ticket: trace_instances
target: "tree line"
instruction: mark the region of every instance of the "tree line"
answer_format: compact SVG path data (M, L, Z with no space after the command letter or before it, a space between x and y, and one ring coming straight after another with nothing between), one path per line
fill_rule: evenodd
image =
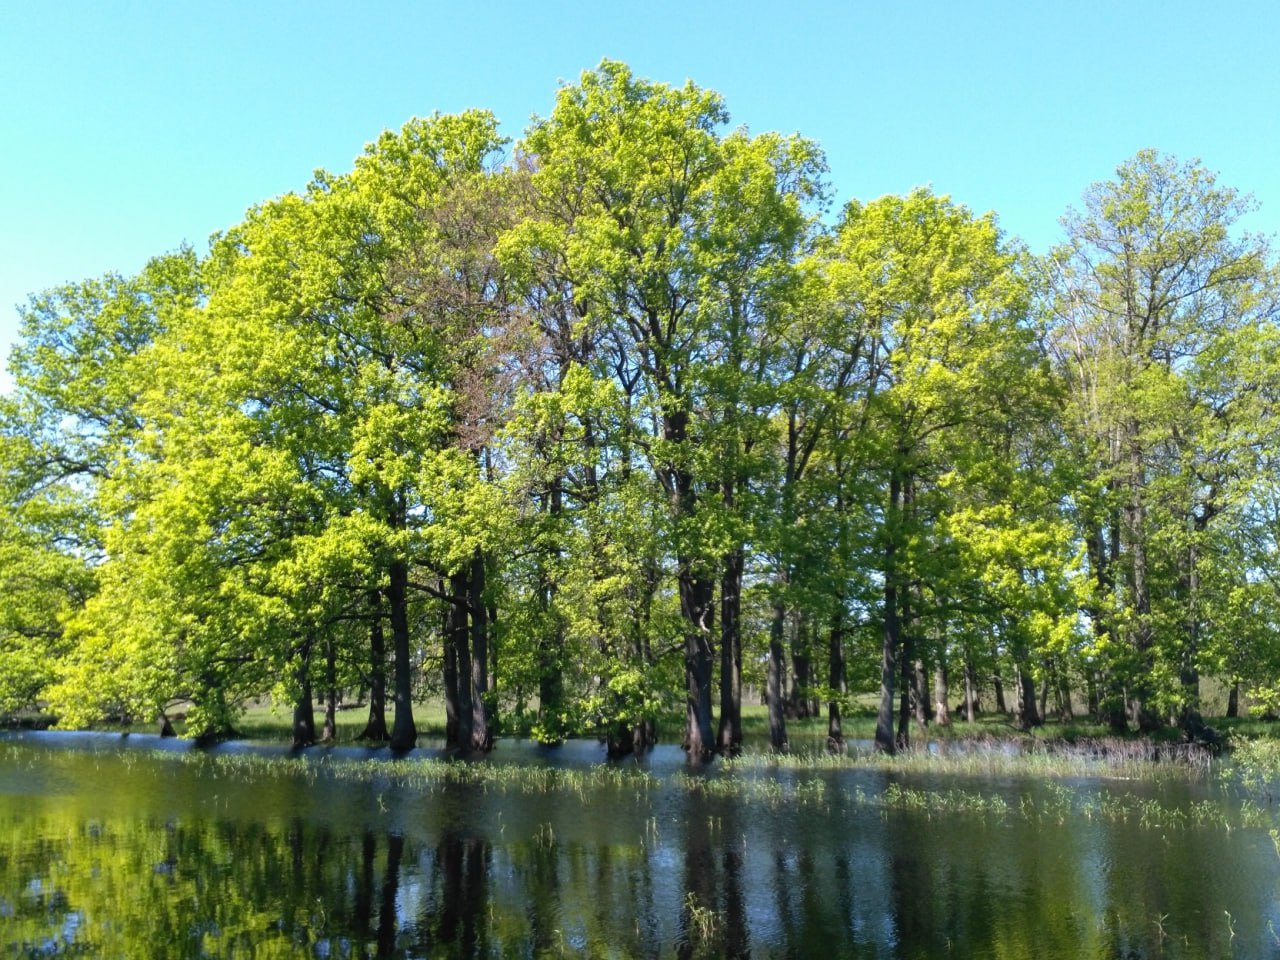
M773 748L788 748L787 720L826 711L833 746L852 695L878 692L877 747L891 753L958 702L971 720L986 690L1026 728L1083 709L1118 730L1176 724L1200 736L1200 677L1213 674L1265 706L1277 702L1277 401L1280 272L1265 239L1238 229L1252 202L1199 164L1143 150L1063 217L1064 243L1033 258L995 222L928 190L847 205L831 220L823 153L807 138L735 129L715 92L651 82L608 60L558 92L554 108L512 146L485 110L417 119L371 143L346 175L319 171L305 189L257 205L199 255L189 248L155 258L137 275L84 280L31 297L9 365L15 386L0 404L0 712L42 704L72 727L111 716L164 717L183 702L191 729L208 737L231 731L243 701L266 694L293 704L296 743L332 736L339 689L360 689L370 708L364 736L403 749L415 743L414 699L443 697L451 746L486 751L498 730L521 730L547 742L598 730L618 754L649 746L657 718L684 705L684 747L694 760L741 749L743 685L763 688Z

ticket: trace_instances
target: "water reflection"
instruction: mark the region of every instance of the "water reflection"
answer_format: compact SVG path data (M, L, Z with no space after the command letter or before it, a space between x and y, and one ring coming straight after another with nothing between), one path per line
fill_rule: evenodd
M311 763L268 777L232 777L216 765L96 743L89 749L0 739L0 949L17 956L546 957L582 955L596 957L1186 957L1275 955L1280 860L1264 830L1136 825L1081 816L1048 822L1031 817L886 811L853 799L883 789L884 774L832 769L810 775L763 771L753 776L792 785L811 776L825 780L821 802L778 801L776 793L695 791L669 777L647 791L531 792L452 782L425 790L379 779L336 779ZM1042 783L1013 781L985 788L1003 790L1013 811L1046 789ZM1164 801L1182 802L1171 786Z

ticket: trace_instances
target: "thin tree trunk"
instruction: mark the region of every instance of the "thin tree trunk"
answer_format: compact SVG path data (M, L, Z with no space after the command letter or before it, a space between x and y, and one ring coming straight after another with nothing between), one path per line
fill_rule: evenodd
M875 736L875 747L878 751L892 755L896 748L893 724L895 675L897 669L896 658L900 642L898 615L896 551L901 500L901 479L895 470L891 476L884 545L882 559L883 591L882 609L883 621L880 698Z
M842 730L841 704L838 697L846 691L844 640L844 597L839 597L837 603L836 611L833 615L830 636L828 685L834 696L828 702L828 749L834 752L843 747L844 741Z
M1141 482L1142 456L1135 439L1131 466L1130 499L1125 509L1127 530L1129 537L1129 565L1134 621L1132 629L1133 646L1137 656L1136 670L1130 680L1130 718L1143 733L1153 732L1161 726L1161 718L1150 708L1153 692L1151 688L1152 648L1154 641L1154 631L1151 619L1151 606L1146 545L1146 510L1141 494Z
M312 745L315 741L315 731L312 686L310 676L310 660L313 644L313 640L309 637L301 643L296 652L295 675L297 690L292 722L292 747L296 749Z
M325 717L320 741L331 744L336 738L336 711L338 694L336 680L336 653L334 641L330 635L326 641L325 681L326 685L326 702Z
M966 650L964 662L964 683L965 693L964 706L966 722L971 723L977 722L977 708L975 684L975 672L972 657Z
M993 674L993 683L996 711L1001 714L1009 714L1004 693L1004 688L1000 674L997 672Z
M1186 569L1183 578L1187 605L1186 638L1182 651L1180 678L1183 696L1183 705L1179 712L1178 723L1182 730L1194 738L1200 739L1208 732L1200 711L1199 674L1197 662L1200 634L1199 596L1200 584L1198 539L1208 522L1210 514L1207 507L1204 516L1193 517L1193 538L1187 549L1185 561Z
M1075 718L1074 707L1072 701L1072 692L1069 671L1061 665L1056 665L1055 668L1057 709L1060 722L1072 722Z
M772 609L767 680L767 697L771 748L777 752L785 752L790 748L786 727L784 684L785 680L784 639L786 616L786 609L782 594L786 587L785 574L780 574Z
M1239 700L1240 684L1238 680L1233 680L1230 686L1226 711L1226 718L1237 718L1239 715Z
M908 749L910 745L910 722L914 715L918 691L917 680L916 638L917 618L912 602L914 590L899 591L901 634L900 668L900 689L898 719L896 737L898 749Z
M540 591L543 615L546 621L537 649L538 685L539 691L538 724L543 740L560 743L566 733L563 720L564 708L563 660L565 639L563 619L556 607L557 585L547 572L544 565L541 571ZM558 534L563 508L562 480L558 475L550 486L549 511ZM560 551L558 546L554 552L555 559L559 561Z
M380 742L388 741L390 735L386 723L385 709L386 699L386 652L381 607L382 596L378 590L370 591L369 598L372 611L370 625L370 670L369 675L370 693L368 721L358 739Z

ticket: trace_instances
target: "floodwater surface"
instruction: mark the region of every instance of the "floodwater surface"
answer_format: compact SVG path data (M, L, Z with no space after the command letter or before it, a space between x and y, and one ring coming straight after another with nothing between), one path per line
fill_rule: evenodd
M797 769L756 764L730 771L686 772L675 748L659 749L643 763L609 767L595 744L575 743L553 750L504 741L486 765L444 767L430 750L392 763L384 751L344 749L290 752L233 745L200 752L186 743L135 735L16 734L0 737L0 946L8 955L38 957L765 957L991 958L1280 957L1280 855L1270 808L1247 807L1213 782L1127 781L1106 778L956 777L851 765Z

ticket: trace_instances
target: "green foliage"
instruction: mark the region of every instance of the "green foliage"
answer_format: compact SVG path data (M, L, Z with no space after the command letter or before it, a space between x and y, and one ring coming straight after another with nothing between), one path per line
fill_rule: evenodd
M381 134L343 175L320 171L303 189L254 206L201 257L183 248L138 273L68 284L31 299L11 364L16 388L0 409L0 713L47 704L65 725L154 717L182 703L192 732L225 733L245 699L268 693L285 703L330 683L366 690L390 665L379 645L401 649L401 695L447 686L444 667L462 658L463 688L548 743L577 731L636 729L683 710L699 738L710 731L710 691L720 650L741 650L741 678L758 687L794 672L793 710L819 697L846 708L878 683L887 627L901 624L888 653L987 675L1013 664L1021 681L1085 680L1104 700L1128 697L1140 723L1194 713L1199 672L1240 679L1256 705L1280 704L1276 399L1280 398L1277 269L1264 242L1233 232L1249 203L1202 168L1143 151L1066 218L1067 244L1039 263L1002 235L996 221L926 190L847 205L832 226L820 221L828 191L821 151L804 137L733 130L722 98L691 83L667 87L608 60L566 85L509 156L490 112L434 115ZM470 690L471 649L496 675L493 688Z

